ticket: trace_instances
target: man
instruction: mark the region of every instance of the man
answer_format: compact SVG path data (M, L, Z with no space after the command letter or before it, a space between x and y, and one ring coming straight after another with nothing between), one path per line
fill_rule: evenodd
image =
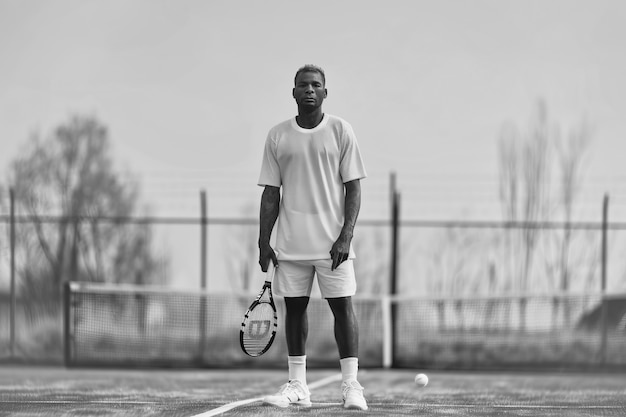
M264 402L282 407L292 405L311 406L310 395L306 382L306 357L305 348L308 329L307 308L315 275L322 295L326 299L334 316L334 333L339 352L342 377L342 395L345 408L367 410L362 387L357 380L358 364L358 326L352 304L352 296L357 291L353 263L354 253L351 243L361 201L360 179L365 178L366 173L355 136L350 124L340 118L323 113L322 105L327 96L324 71L317 66L307 65L296 71L292 93L298 108L298 115L272 128L267 137L259 182L264 188L260 206L259 263L265 273L271 261L277 268L273 287L276 294L284 297L286 306L285 328L288 351L289 380L276 394L265 397ZM277 220L275 251L270 244L270 236Z

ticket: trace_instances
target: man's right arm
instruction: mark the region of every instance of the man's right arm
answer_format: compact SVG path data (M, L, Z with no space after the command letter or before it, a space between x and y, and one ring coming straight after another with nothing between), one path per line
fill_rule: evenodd
M280 194L280 188L272 186L265 186L261 199L260 210L260 222L259 239L258 243L259 247L259 263L263 272L267 272L270 260L275 266L278 264L275 252L270 245L270 240L271 234L279 214Z

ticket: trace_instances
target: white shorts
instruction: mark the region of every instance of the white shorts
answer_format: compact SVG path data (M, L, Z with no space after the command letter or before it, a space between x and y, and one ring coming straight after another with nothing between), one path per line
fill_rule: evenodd
M317 279L321 294L323 298L335 298L353 296L356 292L356 282L354 270L353 261L349 259L340 264L340 266L331 272L332 261L330 258L325 260L315 260L293 261L280 260L274 277L274 281L272 287L274 294L285 297L310 297L314 276L317 275Z

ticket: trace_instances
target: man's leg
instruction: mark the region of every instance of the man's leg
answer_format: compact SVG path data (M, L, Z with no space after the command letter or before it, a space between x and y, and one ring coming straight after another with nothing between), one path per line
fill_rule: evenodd
M309 297L285 297L286 312L285 323L286 340L288 348L288 352L290 356L301 356L305 355L306 346L306 341L308 334L308 324L307 309L309 301Z
M358 358L358 323L353 309L351 297L342 297L338 298L328 298L327 300L335 318L334 328L334 332L339 352L340 359L351 357Z
M286 339L288 347L288 358L289 380L275 395L265 396L264 402L281 407L286 407L290 405L311 406L310 395L306 382L306 341L308 334L308 325L307 308L310 297L285 297L286 312L285 323L285 327Z
M340 357L340 363L342 375L342 386L344 403L344 407L352 409L367 410L367 404L363 396L363 389L357 380L358 366L358 323L353 309L351 297L327 298L335 319L335 326L334 331Z
M285 324L287 347L288 345L288 354L289 380L299 380L306 386L306 342L308 334L308 323L307 308L310 297L285 297L286 311Z

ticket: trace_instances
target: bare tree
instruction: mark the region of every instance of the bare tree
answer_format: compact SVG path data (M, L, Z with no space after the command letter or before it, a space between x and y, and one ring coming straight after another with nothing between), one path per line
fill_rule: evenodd
M512 125L502 132L499 143L500 159L500 195L506 221L515 222L523 222L526 226L511 230L507 242L510 264L509 272L517 285L512 287L522 293L527 292L540 230L531 224L547 220L549 213L551 164L550 139L554 133L549 121L545 102L539 100L534 119L528 132L521 132ZM525 329L525 318L526 300L522 299L520 305L520 326ZM515 255L522 253L521 258Z
M558 165L560 173L560 200L565 224L563 240L561 247L560 266L560 289L566 292L569 288L569 277L570 273L569 262L569 254L571 243L571 227L574 204L580 190L582 174L582 164L585 156L585 152L590 142L591 134L589 127L583 124L579 129L571 132L565 140L559 140L555 142L559 164Z
M499 194L503 217L506 221L513 222L518 222L518 206L520 181L518 164L519 160L517 149L517 131L513 125L506 125L502 132L498 142L499 162ZM505 254L504 259L505 265L503 269L508 279L505 280L505 289L512 290L512 281L510 278L515 275L515 258L511 255L517 251L517 241L513 238L512 234L505 230L503 240Z
M560 250L559 260L560 278L559 289L565 293L570 289L571 271L570 255L572 243L572 227L571 227L574 204L580 190L583 160L591 138L591 133L588 125L582 124L577 130L571 131L565 140L559 140L555 142L557 153L560 178L560 204L562 209L565 224ZM570 324L570 313L568 303L563 303L563 317L566 325Z
M521 132L513 126L509 126L502 134L499 141L500 165L500 196L506 222L522 222L527 225L547 219L549 214L551 161L551 155L549 143L552 130L549 125L546 106L544 102L540 101L537 106L536 119L528 132ZM517 290L523 292L527 291L529 275L533 265L534 255L538 239L539 229L535 227L521 227L518 234L519 242L510 243L513 253L519 253L520 249L523 255L519 262L515 262L512 273L517 283Z
M467 317L474 313L472 303L463 303L463 297L487 294L490 283L482 279L490 273L488 260L493 242L493 236L481 230L459 227L446 227L442 232L427 238L427 246L419 250L410 250L412 256L410 260L412 280L421 279L425 281L425 286L422 291L441 298L436 303L439 324L441 328L453 322L459 329L465 326ZM410 248L412 243L408 242L403 247ZM451 300L446 300L447 295L455 298ZM450 310L454 315L449 315Z
M570 289L573 264L573 248L572 221L575 204L582 182L582 166L591 136L590 128L584 123L572 131L563 139L557 124L550 121L545 101L538 101L536 116L527 132L521 133L512 125L503 130L499 140L500 162L500 194L504 217L507 221L528 223L518 231L511 231L506 241L509 264L509 278L517 281L516 290L524 292L532 285L537 288L539 282L530 282L538 245L543 241L545 274L543 280L555 289L566 291ZM555 232L553 237L544 232L541 240L541 229L531 224L548 220L557 212L562 212L565 226L562 232ZM588 256L592 251L580 252L578 263L587 258L592 261L595 256ZM520 321L524 326L525 304L523 300L520 309ZM558 301L554 302L554 314L558 313ZM553 173L557 173L557 182L553 184L552 178ZM588 249L589 245L582 242L579 246ZM569 314L564 309L564 317L568 320ZM553 200L552 191L558 196ZM515 256L521 252L521 257ZM590 238L585 234L584 239Z
M8 222L0 222L0 288L6 286L8 289L10 280L10 237ZM5 187L0 183L0 213L9 213L8 202L8 193Z
M114 168L107 129L93 117L74 116L43 140L35 134L20 156L12 163L9 182L15 189L16 206L21 212L31 216L32 222L20 224L20 239L21 259L19 271L23 288L30 297L39 298L59 294L62 282L74 280L134 282L139 272L144 282L156 280L155 273L168 263L157 259L150 245L152 236L149 226L122 224L122 219L132 215L136 209L138 198L138 185L133 181L123 181ZM60 221L47 221L46 215L57 215Z

